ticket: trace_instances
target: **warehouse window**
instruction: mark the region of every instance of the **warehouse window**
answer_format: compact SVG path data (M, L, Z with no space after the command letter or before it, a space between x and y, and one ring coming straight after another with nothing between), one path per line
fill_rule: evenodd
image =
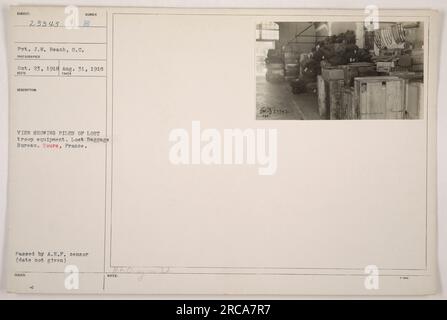
M279 40L279 25L273 22L265 22L257 24L256 33L256 37L257 41L266 41Z

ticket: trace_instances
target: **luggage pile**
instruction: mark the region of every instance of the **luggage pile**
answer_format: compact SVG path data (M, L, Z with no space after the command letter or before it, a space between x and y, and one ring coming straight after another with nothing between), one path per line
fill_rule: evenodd
M313 59L321 63L321 61L327 61L331 65L345 65L349 63L360 62L371 62L371 56L367 50L361 49L355 44L356 40L354 31L348 30L347 32L334 36L329 37L318 43L314 49Z
M284 62L282 54L280 50L279 50L272 49L268 50L267 58L265 59L266 67L267 67L266 80L270 82L271 81L284 81L284 75L285 77L284 70Z
M371 56L367 50L359 48L356 44L356 39L354 31L349 30L346 32L331 36L322 41L318 42L312 50L312 52L301 67L301 73L299 79L291 82L292 91L296 94L308 92L308 88L314 88L317 80L317 76L322 74L322 67L326 67L351 64L356 63L367 63L371 62Z

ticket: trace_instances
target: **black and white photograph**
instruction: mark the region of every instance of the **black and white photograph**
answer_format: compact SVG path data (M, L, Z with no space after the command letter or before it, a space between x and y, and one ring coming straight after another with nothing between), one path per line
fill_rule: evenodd
M359 22L292 22L267 21L256 24L256 120L309 120L418 119L424 119L424 22L377 22L373 23Z
M5 31L0 33L0 145L0 231L0 300L71 299L127 300L132 297L159 301L163 319L227 319L246 318L285 319L301 307L281 301L310 300L447 299L447 202L447 160L447 121L446 23L447 1L379 0L375 2L305 1L239 3L219 2L180 4L141 0L136 3L59 1L44 6L32 0L21 6L12 0L0 0L3 9L0 22ZM145 308L149 315L159 310Z

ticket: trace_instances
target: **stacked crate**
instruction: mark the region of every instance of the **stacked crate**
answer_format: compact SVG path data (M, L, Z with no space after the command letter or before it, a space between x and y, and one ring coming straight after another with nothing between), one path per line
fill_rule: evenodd
M344 78L346 85L350 86L351 88L354 84L354 78L359 77L369 77L378 75L378 73L376 69L376 65L373 63L358 62L360 63L352 63L347 65L341 66L344 69L345 73L345 78Z
M422 75L414 72L393 72L393 76L364 76L369 75L376 75L375 67L370 65L347 65L343 66L327 67L322 69L322 73L318 78L317 84L318 88L318 108L321 119L328 119L419 119L423 119L423 88Z
M337 109L340 107L340 92L344 86L345 72L343 68L339 67L326 67L322 69L322 75L317 77L317 81L318 103L319 114L322 119L334 119L338 113Z
M356 112L353 108L352 99L352 94L350 86L351 79L357 72L353 73L354 68L347 68L347 66L337 66L335 67L327 67L322 69L322 75L318 76L317 83L319 113L321 118L334 120L339 119L356 119Z

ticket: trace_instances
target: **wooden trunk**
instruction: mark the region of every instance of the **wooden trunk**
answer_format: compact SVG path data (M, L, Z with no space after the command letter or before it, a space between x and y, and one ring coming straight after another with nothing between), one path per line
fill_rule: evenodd
M372 77L370 78L356 78L354 87L355 91L355 103L358 104L360 119L404 119L405 103L405 80L394 77Z

